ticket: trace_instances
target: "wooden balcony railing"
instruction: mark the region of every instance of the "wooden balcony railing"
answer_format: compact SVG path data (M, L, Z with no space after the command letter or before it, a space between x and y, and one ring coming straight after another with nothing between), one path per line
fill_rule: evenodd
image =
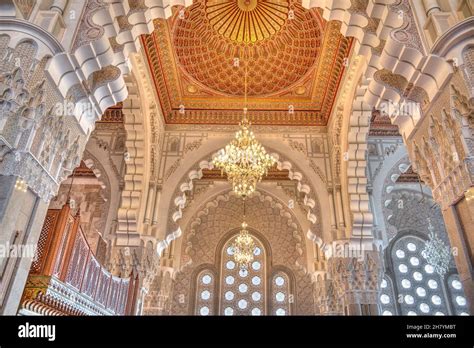
M65 204L61 210L49 210L39 239L35 260L33 261L19 310L19 314L31 314L68 315L130 315L134 313L139 282L138 275L127 278L122 278L114 276L101 265L93 254L79 225L80 217L71 215L69 204Z

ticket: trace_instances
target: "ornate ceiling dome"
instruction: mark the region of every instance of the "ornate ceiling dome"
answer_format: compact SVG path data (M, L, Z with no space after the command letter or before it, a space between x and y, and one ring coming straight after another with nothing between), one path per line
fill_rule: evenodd
M244 94L244 64L248 61L248 94L262 96L281 92L297 83L310 73L318 58L321 42L322 25L318 12L305 10L297 0L197 0L182 18L175 19L173 31L173 41L178 62L189 79L214 92L237 96ZM236 64L236 58L240 58L240 64Z
M193 5L186 8L172 6L173 16L167 20L159 19L154 20L155 29L152 34L142 36L141 40L166 124L236 125L241 121L243 104L245 63L248 67L248 116L253 125L297 125L326 126L328 121L351 47L352 39L343 37L340 31L340 21L325 22L318 11L304 9L298 0L194 0Z
M233 41L242 42L253 43L267 39L279 31L285 23L288 17L289 9L289 2L284 0L208 0L206 6L207 17L211 26L221 35Z

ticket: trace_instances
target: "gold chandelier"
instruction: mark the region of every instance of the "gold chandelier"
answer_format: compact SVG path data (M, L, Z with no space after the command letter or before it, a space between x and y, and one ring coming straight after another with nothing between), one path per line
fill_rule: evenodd
M256 189L256 185L268 171L276 162L275 158L267 153L265 149L256 139L254 134L250 129L251 124L247 118L247 69L245 69L245 104L243 118L239 125L240 129L236 132L235 137L231 142L218 152L218 154L213 160L213 165L221 170L221 176L225 172L229 181L232 183L233 190L238 196L245 197L253 193Z
M241 229L231 245L234 260L238 266L242 269L246 269L251 262L253 261L254 257L254 253L256 246L253 237L249 233L247 229L247 224L245 221L245 197L243 200L243 219L244 221L241 225Z
M226 173L229 181L232 183L233 190L238 196L246 197L255 191L256 185L268 171L268 169L274 165L276 161L271 155L267 154L264 148L255 138L254 134L249 128L250 124L245 117L240 124L240 130L235 134L235 138L223 149L218 152L218 156L213 159L214 166L221 169L221 173Z
M255 243L253 238L248 231L246 222L243 222L241 226L242 228L232 244L232 247L234 260L240 268L246 269L251 262L253 261L254 257Z

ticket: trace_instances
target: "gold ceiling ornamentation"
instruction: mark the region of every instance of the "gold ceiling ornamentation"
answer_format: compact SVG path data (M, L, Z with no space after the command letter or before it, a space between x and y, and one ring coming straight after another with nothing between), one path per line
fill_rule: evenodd
M289 177L289 171L284 169L280 170L275 166L274 166L268 170L267 175L262 178L262 181L276 181L281 182L292 181ZM204 181L212 181L227 180L227 177L221 175L221 171L217 169L202 169L202 175L201 179Z
M248 63L248 104L253 125L263 125L326 126L344 69L344 59L349 55L351 40L340 35L340 24L336 21L324 22L317 10L308 10L302 7L300 0L267 0L273 2L286 1L294 17L287 20L275 33L264 39L249 43L234 41L218 33L215 26L217 22L211 23L207 9L210 4L216 4L218 0L194 0L192 5L184 10L184 17L180 7L173 7L174 14L169 20L154 20L155 30L153 34L142 37L142 41L166 124L220 125L236 125L241 119L241 110L244 92L243 75L243 64L235 65L235 58L245 58ZM219 0L224 4L231 0ZM260 1L252 11L256 11ZM243 12L239 7L236 13ZM234 0L232 4L239 6Z
M247 0L256 2L253 11L242 11L238 2L246 0L197 0L189 9L189 16L177 20L173 26L173 43L176 56L183 74L222 96L243 96L244 88L242 78L243 66L235 63L235 58L246 58L249 62L248 95L270 95L281 91L299 81L311 71L317 61L321 44L322 24L316 13L306 10L294 0L287 0L292 2L292 8L297 19L283 21L277 14L276 5L286 0ZM219 4L228 4L235 9L222 8L222 13L219 17ZM289 2L281 7L289 9ZM248 36L254 41L247 41ZM255 16L247 18L251 13ZM272 13L268 8L273 8ZM280 23L275 19L280 18ZM216 10L210 13L210 9Z
M224 37L236 42L253 43L267 39L279 32L287 20L289 9L289 3L285 0L208 0L206 3L206 14L211 27Z

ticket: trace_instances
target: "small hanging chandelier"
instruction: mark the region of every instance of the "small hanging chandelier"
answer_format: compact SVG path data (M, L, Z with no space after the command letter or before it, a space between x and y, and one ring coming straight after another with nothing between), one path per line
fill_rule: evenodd
M242 269L246 269L251 262L252 262L254 258L255 244L253 237L249 233L246 222L243 222L241 226L242 227L239 233L233 242L232 247L234 260L238 265Z
M234 260L241 269L247 269L249 264L253 261L256 246L253 237L249 233L247 229L247 224L245 221L245 197L243 200L243 217L244 221L241 225L241 229L236 237L233 242L231 246L233 253Z
M251 124L247 118L247 68L245 68L245 106L242 120L239 124L240 129L236 132L235 137L231 142L218 152L218 154L213 160L213 165L221 170L221 176L225 172L229 181L232 183L233 190L238 196L245 197L251 194L255 191L257 184L268 171L276 162L275 158L267 153L265 149L256 139L254 134L250 129Z
M429 240L425 241L425 247L422 254L426 259L429 264L434 267L435 271L442 277L446 274L449 269L449 266L451 258L451 252L450 247L445 244L443 240L441 240L435 232L432 224L428 217Z

